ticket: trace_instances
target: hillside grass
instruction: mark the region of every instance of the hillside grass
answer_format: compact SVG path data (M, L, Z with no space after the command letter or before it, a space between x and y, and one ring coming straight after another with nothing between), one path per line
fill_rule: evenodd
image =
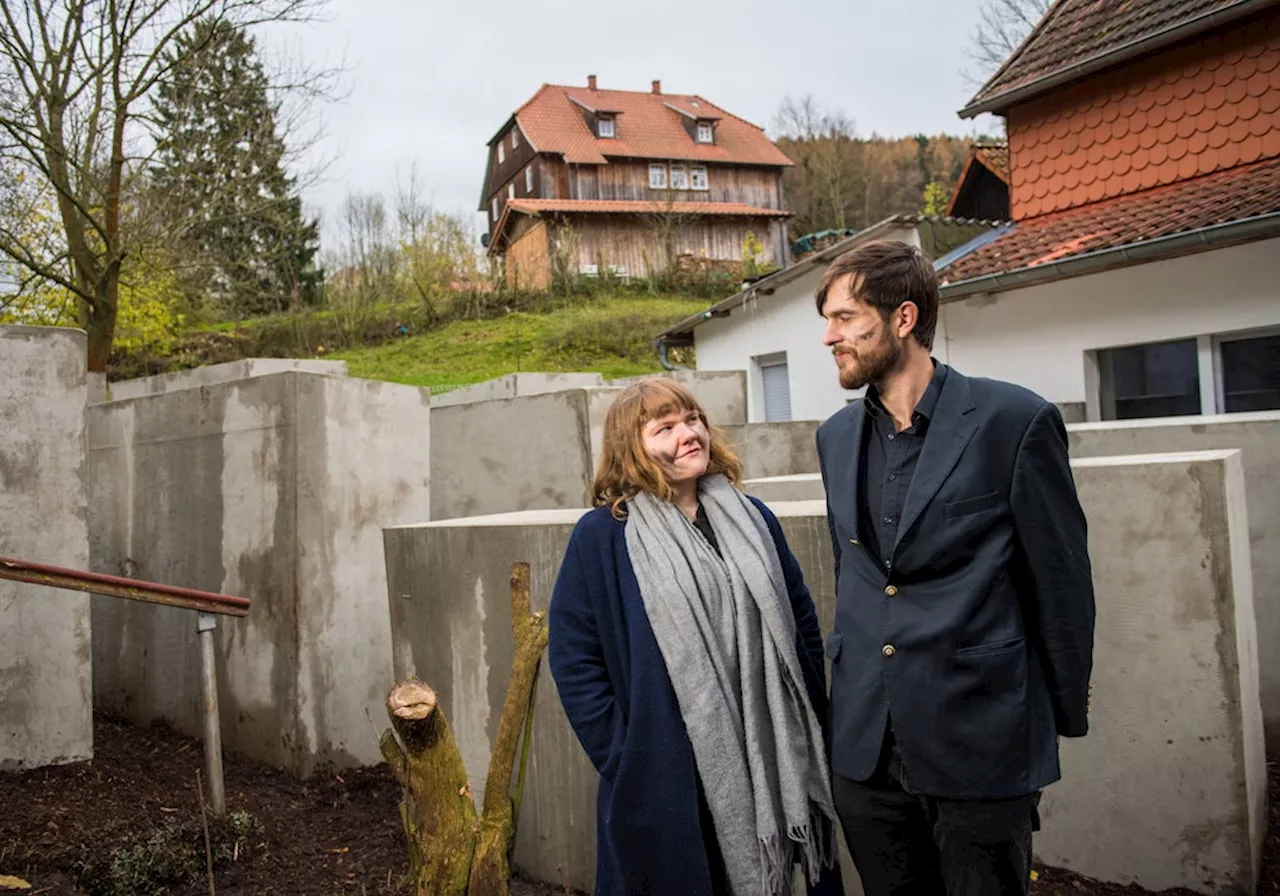
M605 295L545 311L513 311L492 319L454 321L427 333L402 337L379 345L347 348L326 353L322 357L347 361L349 376L429 387L438 392L517 372L595 372L614 379L662 370L651 340L667 327L707 307L708 301L702 298L610 296Z

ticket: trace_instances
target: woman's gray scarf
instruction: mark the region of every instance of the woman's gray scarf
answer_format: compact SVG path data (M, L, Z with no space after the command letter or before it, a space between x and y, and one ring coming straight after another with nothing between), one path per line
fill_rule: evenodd
M678 507L642 492L627 502L626 541L644 605L667 669L688 732L734 896L771 896L792 893L792 865L801 860L811 882L835 859L835 817L821 729L807 694L796 651L796 627L775 542L759 509L720 473L700 479L698 493L723 555L723 561Z

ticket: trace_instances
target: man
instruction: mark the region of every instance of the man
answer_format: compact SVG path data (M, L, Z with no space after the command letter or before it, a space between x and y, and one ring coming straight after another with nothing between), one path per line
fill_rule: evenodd
M1032 848L1040 790L1060 777L1056 738L1086 735L1095 609L1084 519L1069 467L1065 428L1055 405L1016 385L967 376L930 357L940 300L933 266L921 251L902 242L884 241L860 246L832 262L815 295L843 388L868 391L819 427L817 442L835 558L837 609L826 652L832 662L831 743L834 799L866 896L1027 894Z

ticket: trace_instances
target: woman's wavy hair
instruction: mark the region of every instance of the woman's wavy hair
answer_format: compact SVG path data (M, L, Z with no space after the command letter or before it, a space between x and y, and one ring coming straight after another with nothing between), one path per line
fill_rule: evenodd
M709 432L709 462L707 474L720 473L736 486L742 483L742 463L732 450L724 433L711 425L703 408L689 390L674 381L660 377L649 377L626 387L609 408L605 421L601 456L592 491L595 506L610 506L613 516L620 520L626 517L625 502L643 490L664 501L672 501L673 492L660 467L646 452L643 442L643 428L648 422L674 412L692 411L697 413Z

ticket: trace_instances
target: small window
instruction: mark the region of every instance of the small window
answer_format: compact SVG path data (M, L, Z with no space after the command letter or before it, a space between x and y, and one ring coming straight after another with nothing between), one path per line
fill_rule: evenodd
M1262 411L1280 409L1280 333L1221 342L1220 349L1222 375L1223 413Z
M708 171L706 167L697 166L691 169L692 190L708 190Z
M614 138L616 133L615 126L615 120L610 117L603 117L598 120L598 136L601 138Z
M709 144L714 142L714 130L712 125L708 122L698 122L697 127L697 142Z
M1103 350L1097 353L1101 394L1101 415L1103 420L1118 420L1201 414L1201 403L1197 341L1193 339L1182 340Z
M760 364L765 422L791 421L791 411L788 364L784 361Z
M513 183L508 184L507 193L508 200L513 200L515 197L515 184Z
M505 145L503 142L499 142L497 149L497 156L499 165L504 164L505 162Z
M491 201L491 212L495 224L498 218L499 202L498 197L494 196Z
M532 165L525 168L525 185L526 193L532 194L534 187L534 173Z
M516 126L511 133L511 144L513 151L519 147L519 130Z
M649 185L651 189L667 189L667 169L665 165L659 164L651 164L649 170Z
M670 168L670 187L674 190L688 190L688 180L687 171L684 165L672 165Z

